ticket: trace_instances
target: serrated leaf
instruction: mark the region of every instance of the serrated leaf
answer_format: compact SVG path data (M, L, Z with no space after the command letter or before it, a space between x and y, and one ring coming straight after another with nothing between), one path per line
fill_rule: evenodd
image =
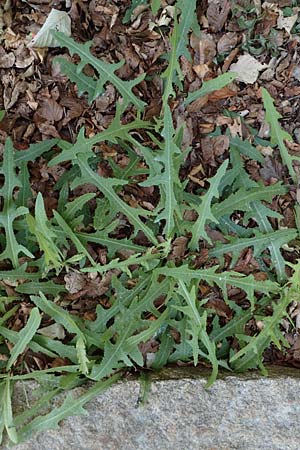
M56 429L59 427L59 422L64 419L68 418L69 416L87 414L87 411L82 407L88 402L105 390L120 378L120 375L116 374L106 381L101 381L97 383L85 393L75 399L70 393L68 395L61 406L55 408L49 413L45 415L36 417L28 424L21 428L20 433L21 440L23 440L34 433L40 432L45 430Z
M248 143L245 147L245 141L242 145L237 139L236 137L230 150L232 164L239 169L239 174L237 178L239 185L250 191L253 189L256 184L249 176L244 167L242 160L240 156L240 152L255 159L255 156L253 151L254 147L249 150ZM268 217L274 217L278 219L282 217L279 213L268 208L257 199L251 202L249 212L255 219L259 226L260 231L264 233L271 233L273 229ZM286 280L285 261L281 254L280 247L276 245L272 240L268 247L270 254L272 263L274 266L279 282ZM247 236L240 236L241 237L249 237ZM243 150L244 147L245 153Z
M37 241L41 251L43 252L45 260L45 269L48 270L52 268L59 269L62 265L62 261L63 259L62 254L55 241L57 237L55 232L48 219L46 214L44 205L43 198L40 192L39 192L36 199L35 208L35 217L30 215L27 217L27 221L30 232L35 235Z
M41 290L44 294L49 294L53 296L55 296L62 292L66 292L64 285L55 283L53 280L49 280L43 282L37 281L33 281L26 283L21 284L15 288L16 292L22 293L25 294L33 294L37 295Z
M95 197L97 195L94 193L86 193L74 199L73 201L69 202L65 205L65 209L62 215L65 222L71 224L74 219L81 211L85 204Z
M199 356L202 352L199 347L199 341L203 344L207 351L206 357L212 365L212 372L207 384L207 388L215 381L218 373L218 361L216 357L216 348L214 342L211 341L206 331L207 313L205 310L201 317L196 305L196 290L194 285L189 291L182 279L178 281L179 289L179 294L184 298L187 305L183 307L173 306L184 313L188 317L189 331L192 338L189 342L192 347L193 353L194 365L197 365Z
M75 246L79 254L85 255L92 265L95 266L96 264L95 262L80 240L73 231L72 229L60 215L57 211L53 211L54 217L60 227L65 233L67 237L67 238L71 240Z
M89 369L88 367L90 362L87 356L85 343L81 337L80 336L77 340L76 345L77 355L80 367L80 372L86 375L87 375L89 371Z
M22 354L26 348L28 344L32 339L39 327L41 322L41 317L38 308L33 308L30 313L30 315L27 323L25 326L18 334L19 339L18 340L11 351L10 357L8 361L6 367L8 371L17 360L18 356Z
M249 343L231 357L230 362L234 369L238 371L243 371L247 369L255 368L261 364L262 356L264 350L269 347L270 343L273 341L280 350L280 340L286 345L288 344L279 330L279 326L283 317L285 317L287 313L287 308L291 300L284 292L280 300L277 304L274 304L273 311L273 315L269 317L264 317L263 322L264 325L262 331L256 336L252 337Z
M201 197L201 204L198 206L193 206L197 213L198 213L198 217L194 223L191 228L192 236L189 246L191 250L195 250L199 248L199 240L204 239L211 244L211 240L208 235L205 229L207 222L212 223L217 223L218 221L212 212L212 205L211 205L213 198L219 198L219 185L225 173L228 166L228 159L220 166L215 176L209 179L210 186L206 193Z
M135 324L129 321L127 325L122 328L118 337L115 343L111 343L110 341L106 342L104 349L104 355L102 360L100 364L95 364L92 369L88 377L94 380L100 380L114 372L116 370L125 367L129 367L133 365L132 361L129 359L129 355L131 348L125 344L128 338L135 329Z
M48 300L42 292L40 292L39 296L31 296L30 298L37 307L51 317L58 323L64 326L65 329L70 333L77 334L78 338L81 337L84 342L86 341L85 337L83 333L70 314L52 301Z
M10 378L11 377L7 376L5 382L4 380L3 396L1 400L2 408L3 420L4 426L8 435L10 439L13 443L18 443L18 435L14 424L11 400L12 395Z
M264 163L265 159L261 152L260 152L252 145L251 145L249 141L245 140L243 140L237 136L233 137L230 137L230 145L236 147L239 151L241 153L251 159L259 162L262 164Z
M67 69L67 74L71 81L77 82L78 89L80 93L87 92L90 103L103 93L104 85L108 82L113 84L123 99L122 108L125 109L129 104L133 104L139 110L143 110L145 105L143 101L139 99L133 94L132 89L144 79L145 74L139 75L136 79L129 81L125 81L119 78L114 72L124 65L124 60L114 64L107 63L93 56L90 51L91 42L87 42L83 44L76 43L75 41L62 33L57 32L53 35L59 43L61 47L67 47L71 55L77 54L80 58L80 63L77 65L71 63L62 58L54 59L61 64L62 70ZM83 68L89 64L96 69L99 78L96 82L91 77L89 82L89 78L82 74Z
M155 220L156 222L165 221L164 232L167 238L173 236L175 231L175 220L181 221L182 217L178 199L178 192L182 188L179 178L179 167L177 161L181 156L181 152L175 142L175 132L171 112L169 106L166 104L164 116L164 126L161 134L164 138L164 142L161 146L161 150L155 158L155 161L159 163L153 168L158 174L153 174L144 182L140 184L143 186L151 186L156 185L160 187L160 192L161 196L159 204L155 210L158 214Z
M0 224L4 228L5 236L5 247L0 255L0 260L9 259L16 268L19 264L19 253L23 253L30 258L34 257L25 246L19 244L14 233L14 222L17 218L28 214L28 209L22 206L17 207L14 201L14 190L21 187L21 183L15 172L14 154L14 150L11 139L9 137L6 141L4 149L3 160L1 171L5 178L4 183L0 191L0 195L3 199L3 208L0 214Z
M26 272L27 264L25 263L15 269L5 271L0 271L0 279L5 280L5 279L14 281L23 280L38 280L43 277L40 273L36 272Z
M140 218L140 216L148 217L152 213L141 208L134 208L126 204L117 194L114 190L114 187L127 184L127 181L114 178L105 178L97 174L89 165L89 159L95 156L92 150L95 143L107 140L114 143L117 142L117 138L131 141L129 131L135 128L148 127L148 123L143 122L138 119L131 124L122 126L120 124L120 110L110 126L105 132L101 133L95 137L88 139L84 138L84 131L82 128L78 136L77 141L74 145L67 145L60 155L54 158L50 163L50 165L58 164L64 161L71 160L75 166L79 167L81 174L72 184L73 188L86 183L86 182L94 184L104 195L110 203L111 212L115 214L123 213L135 227L135 233L140 229L152 243L156 244L157 240L152 231Z
M29 148L26 150L15 152L14 157L15 166L20 167L21 163L30 161L33 162L39 157L50 150L50 149L56 145L59 140L57 139L51 139L47 140L32 144L30 144Z
M270 201L277 195L281 195L287 193L287 187L280 184L281 183L277 183L269 186L261 186L253 187L249 189L243 187L234 193L230 195L223 201L215 205L212 209L214 216L218 218L228 214L231 214L235 211L252 211L252 202L259 200Z
M269 233L257 233L256 236L249 238L226 238L231 241L227 244L220 244L215 247L209 251L209 255L213 257L221 257L227 253L232 253L232 266L240 255L241 251L249 247L253 247L253 257L258 256L272 244L279 249L285 244L287 244L296 237L298 233L296 229L289 229L287 230L281 230L273 231Z
M294 182L294 183L298 183L297 175L293 167L293 160L297 159L289 154L288 150L283 140L292 140L291 136L285 131L281 127L279 123L281 116L278 112L274 106L274 101L266 89L262 87L262 95L265 111L266 109L266 121L270 124L271 132L271 142L277 145L279 149L282 161L287 167L290 175Z
M224 296L224 300L227 301L228 297L227 292L227 286L231 285L240 288L246 293L253 310L255 299L254 295L255 291L264 293L268 295L279 291L279 286L275 283L269 280L263 281L258 281L251 275L246 276L238 272L230 271L217 273L218 266L214 266L208 269L198 270L191 269L186 265L174 268L172 267L165 267L155 270L156 274L164 275L168 277L172 277L176 280L181 280L185 283L191 282L193 280L201 280L212 286L216 285L220 288Z
M126 272L129 277L131 277L130 266L141 265L144 267L145 272L153 269L159 262L159 260L167 255L164 251L152 253L150 248L150 250L144 254L138 254L130 255L126 260L120 260L119 258L112 260L107 264L104 265L98 264L93 267L89 267L81 269L82 272L94 273L92 272L103 273L115 269Z
M152 364L151 363L151 368L155 370L159 370L160 369L166 365L169 359L171 353L174 346L174 340L169 331L168 329L167 331L165 331L160 339L160 344L159 349L155 354L155 358Z
M174 27L170 38L171 50L168 56L168 65L165 71L161 75L161 79L165 80L164 85L164 91L162 99L164 107L166 106L170 97L175 97L176 94L173 85L173 83L177 84L182 89L182 84L181 82L183 78L182 70L181 70L179 57L177 55L177 47L179 38L178 21L176 16L174 19Z
M51 351L49 351L41 345L35 341L36 336L34 336L32 340L28 344L28 348L29 348L34 352L44 354L48 357L53 358L57 357L57 355ZM19 337L18 332L16 332L10 329L1 326L0 329L0 334L6 338L4 339L6 339L13 344L17 344L19 340Z
M78 358L77 354L76 349L73 345L67 345L56 339L52 339L49 337L38 334L33 337L33 342L37 344L44 349L42 352L46 354L45 350L49 351L56 359L57 355L63 358L68 358L72 363L77 364L78 362ZM37 332L40 333L40 330Z

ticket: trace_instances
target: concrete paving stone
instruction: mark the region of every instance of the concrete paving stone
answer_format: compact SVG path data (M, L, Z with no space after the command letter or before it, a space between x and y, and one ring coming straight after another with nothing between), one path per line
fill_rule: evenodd
M172 375L168 380L168 375L154 378L147 404L138 407L140 387L139 381L131 380L117 383L86 405L88 415L71 417L63 421L59 429L40 433L32 437L29 441L13 446L14 450L196 450L300 450L300 379L283 371L279 376L263 377L237 377L231 376L220 379L208 390L204 388L206 380L201 374L189 377L185 374L177 380ZM24 401L24 387L19 382L16 392L18 405ZM29 395L33 385L27 382L25 388ZM82 393L85 388L78 388L74 394ZM2 450L8 450L9 446L2 446Z

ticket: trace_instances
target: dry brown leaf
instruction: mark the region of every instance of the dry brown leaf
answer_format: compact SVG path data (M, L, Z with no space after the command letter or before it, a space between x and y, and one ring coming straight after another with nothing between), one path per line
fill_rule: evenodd
M4 68L5 69L13 67L15 63L15 56L13 52L6 53L3 49L4 48L0 48L0 68Z
M63 115L63 110L62 106L57 103L56 101L51 98L44 101L41 108L38 109L36 113L38 116L44 119L50 123L57 122L62 119Z
M217 49L219 54L220 54L231 51L232 49L236 47L238 39L237 36L238 35L234 32L229 32L222 35L217 44Z
M230 11L230 4L228 0L209 0L209 3L207 11L207 18L210 28L214 31L221 31L225 23L227 18Z
M234 96L237 94L237 90L236 89L229 86L226 86L222 88L213 92L208 95L208 101L213 102L214 102L230 97Z

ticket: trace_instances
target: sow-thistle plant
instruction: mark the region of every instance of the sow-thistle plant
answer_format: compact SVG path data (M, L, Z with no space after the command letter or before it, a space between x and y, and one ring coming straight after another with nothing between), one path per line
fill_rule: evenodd
M130 81L124 81L115 74L124 62L110 64L91 55L90 43L80 44L59 32L55 36L58 42L79 58L79 64L58 58L61 69L77 86L79 94L86 94L90 103L102 93L107 83L113 84L119 96L114 119L107 129L90 137L81 129L74 144L57 139L31 144L27 151L16 152L9 138L5 145L1 170L2 177L0 223L0 278L15 289L9 298L1 286L0 341L0 438L5 430L12 443L20 442L35 432L55 427L68 415L85 413L84 404L119 379L123 369L134 366L143 367L145 363L142 344L154 340L158 348L152 363L153 370L178 361L191 362L196 365L201 359L212 366L208 386L216 379L220 367L239 371L263 367L263 353L272 343L281 349L287 344L279 327L300 283L295 274L282 288L288 277L282 248L298 237L298 229L274 227L283 217L272 209L272 201L287 193L288 187L280 183L264 186L251 179L245 167L245 159L264 165L264 157L251 143L231 137L228 158L220 165L202 190L190 192L180 170L189 151L181 151L182 131L174 126L170 100L182 93L184 76L180 64L182 56L190 60L188 45L190 31L199 32L195 23L196 0L178 0L175 5L174 24L169 36L170 52L165 56L169 64L161 75L163 83L163 107L161 115L154 124L141 119L145 104L139 95L138 86L145 73ZM70 314L65 301L67 286L58 280L74 274L107 282L105 295L109 301L105 307L98 301L94 321ZM34 163L41 155L50 166L61 165L69 167L58 180L55 187L59 192L57 209L46 215L46 200L41 193L32 196L28 163ZM297 181L296 172L284 141L288 136L280 127L279 118L269 94L263 90L266 119L270 124L272 144L277 146L293 183ZM30 401L30 408L17 415L13 413L11 400L15 381L33 379L40 384L38 400ZM128 158L128 166L121 169L113 157L109 161L112 176L104 177L98 169L102 157L94 148L101 143L120 147ZM128 202L123 190L128 184L157 189L158 202L148 209ZM236 74L227 73L203 83L201 89L187 95L182 101L185 105L232 82ZM234 271L235 264L247 248L267 275L263 280ZM26 357L28 350L52 360L59 358L65 361L65 366L27 372ZM43 414L41 409L59 394L87 381L94 380L94 386L75 400L70 393L60 405ZM218 292L233 313L224 321L211 307L206 292ZM10 326L23 301L31 310L19 333ZM174 238L187 239L187 249L182 262L174 261L173 248ZM253 319L263 322L262 330L252 337L246 334L247 324ZM198 251L206 247L210 264L205 268L197 268ZM101 264L89 246L106 248L106 262ZM244 292L245 302L242 307L231 298L231 288ZM74 197L74 189L87 184L93 185L93 192ZM130 123L122 123L122 114L129 106L137 115ZM85 75L84 68L88 64L96 70L93 77ZM160 9L160 2L153 0L150 5L154 14ZM146 145L138 134L140 129L151 143ZM60 335L42 332L45 324ZM124 237L118 233L122 226L131 231ZM224 237L221 242L213 238L215 230ZM229 346L234 338L238 348L232 351ZM132 6L148 3L141 0L133 2ZM266 317L265 310L271 306L273 312ZM187 212L192 213L194 220L188 220ZM291 269L299 272L299 264Z

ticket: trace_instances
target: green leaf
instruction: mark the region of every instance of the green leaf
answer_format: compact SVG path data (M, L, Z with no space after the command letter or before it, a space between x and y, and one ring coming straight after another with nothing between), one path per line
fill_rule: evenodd
M187 304L188 305L183 307L177 306L173 306L177 309L183 312L188 318L189 332L192 338L189 342L192 348L193 352L194 365L196 366L198 362L198 357L202 352L199 347L199 341L203 344L207 351L206 357L212 365L212 373L207 383L208 388L216 379L218 372L218 361L216 355L216 348L214 342L210 340L206 330L207 314L205 310L201 317L196 305L196 290L194 285L189 291L186 285L181 279L178 283L179 287L179 294L183 297Z
M267 295L278 292L280 287L275 283L268 280L264 281L258 281L251 275L246 276L240 273L232 271L222 272L217 272L219 266L214 266L208 269L196 270L190 269L187 265L183 265L175 268L169 267L163 267L155 270L156 275L164 275L168 277L172 277L176 280L181 280L185 283L189 283L193 280L201 280L212 286L216 285L221 289L224 296L224 300L228 301L227 290L227 286L229 285L237 287L243 290L247 295L247 297L251 303L251 308L254 309L255 299L254 295L255 291L263 293Z
M281 340L287 347L287 343L279 329L282 318L287 315L287 307L291 301L290 297L284 292L277 304L273 303L273 315L262 319L263 324L263 328L258 335L251 338L249 343L231 357L230 362L235 371L245 371L243 370L254 368L261 365L262 355L264 350L269 347L270 343L273 341L279 349L281 349L280 342Z
M243 162L240 155L240 152L249 156L251 155L252 159L255 159L253 149L256 150L254 147L249 149L248 144L244 147L245 142L241 145L235 137L235 140L231 146L230 152L231 156L231 163L239 170L239 174L237 180L240 186L250 193L256 184L249 176L247 172L245 171ZM255 219L259 226L260 231L264 233L270 233L274 230L268 218L269 217L274 217L280 219L281 217L278 213L268 208L257 199L248 204L247 198L245 203L250 205L249 212ZM270 251L271 261L276 271L279 283L286 279L285 260L281 254L280 247L276 245L274 241L271 241L268 247L269 251ZM247 236L239 236L242 237L249 237ZM241 149L244 148L245 152ZM262 200L266 200L263 197Z
M77 340L76 345L77 355L80 366L80 372L86 375L88 374L89 370L88 365L89 367L90 362L87 356L85 343L81 337L80 336Z
M191 228L192 238L189 245L191 250L195 250L199 248L199 239L204 239L211 244L211 240L208 235L205 228L207 223L216 223L218 222L212 212L211 205L213 198L219 198L219 185L225 173L228 166L228 159L220 166L215 176L209 180L210 186L206 193L201 197L201 204L198 206L193 206L198 214L198 218L194 223Z
M208 252L210 256L219 258L228 253L232 253L232 266L240 255L241 251L249 247L253 247L253 257L258 256L272 244L279 249L285 244L287 244L296 237L298 233L296 229L289 229L287 230L281 230L273 231L269 233L257 233L254 237L248 238L226 238L231 241L227 244L220 244L215 247Z
M26 272L27 265L28 264L24 263L16 269L4 271L0 271L0 279L4 280L6 279L14 281L23 280L38 280L43 277L42 276L39 272Z
M174 340L169 331L170 330L166 330L163 334L160 340L160 344L159 349L155 354L155 358L151 366L154 370L158 370L164 367L167 363L169 359L171 353L174 346Z
M104 265L98 264L93 267L89 267L81 269L82 272L94 273L92 272L103 273L115 269L126 272L129 277L131 277L130 266L141 265L145 268L145 272L152 269L159 263L160 259L167 256L167 253L164 248L160 252L158 251L152 253L150 248L146 253L142 255L138 253L131 255L125 260L115 259Z
M283 163L287 166L290 175L294 183L298 183L298 178L296 173L293 167L293 160L297 159L289 154L288 150L283 140L292 140L291 136L285 131L280 127L279 120L281 117L274 106L274 101L266 89L262 87L262 96L264 105L266 112L266 121L270 124L271 132L271 142L278 146Z
M156 210L158 214L155 220L156 222L165 221L164 232L167 238L172 237L175 231L175 220L182 220L180 207L178 201L178 193L182 188L179 178L179 164L182 154L175 142L175 132L171 112L169 106L166 104L164 115L164 126L161 134L164 139L164 143L160 145L161 150L155 158L155 161L159 163L153 169L159 173L153 174L144 182L140 184L143 186L151 186L156 185L160 187L161 198Z
M208 81L204 81L202 86L200 89L189 94L185 102L186 106L199 98L211 93L214 91L221 89L232 82L236 77L238 75L233 72L227 72L227 73L220 75L217 77L213 79Z
M179 31L178 20L175 15L174 22L174 27L170 38L171 50L167 56L168 64L167 69L161 74L161 78L166 81L164 81L164 90L162 99L164 107L166 106L170 97L175 97L176 93L173 86L173 82L181 88L182 88L183 75L181 70L179 57L177 53L177 49L179 38Z
M265 159L261 152L260 152L252 145L251 145L249 141L241 139L237 136L230 138L230 146L233 147L233 146L237 148L239 152L251 159L259 162L262 164L264 163Z
M156 15L158 11L159 10L161 5L161 1L159 0L151 0L151 10L154 15Z
M81 338L84 342L86 341L85 337L83 333L70 314L52 301L48 300L42 292L40 292L39 296L31 296L30 298L37 307L51 317L58 323L64 326L65 329L70 333L76 334L78 338Z
M85 255L93 266L97 265L78 237L73 231L72 229L66 222L59 214L57 211L53 211L54 217L60 227L65 233L67 237L67 238L71 240L75 246L79 254L81 254Z
M103 140L108 140L115 143L117 137L132 141L128 131L136 126L120 126L118 114L107 131L102 133L96 138L86 139L84 136L84 130L82 129L79 134L76 143L70 147L69 146L58 156L51 161L50 165L57 164L70 159L74 165L79 167L81 174L72 184L73 188L88 182L96 186L103 194L109 202L112 214L118 214L122 213L126 216L130 223L135 226L135 232L142 231L145 235L152 243L156 244L157 240L153 232L140 218L140 216L147 217L152 213L141 208L134 208L126 204L115 192L114 187L127 184L127 181L114 178L105 178L97 174L91 167L89 163L89 159L95 156L92 150L94 144ZM141 127L141 120L134 121L138 127Z
M136 79L129 81L125 81L119 78L114 72L124 65L124 60L113 64L109 64L93 56L90 51L91 42L87 42L83 44L76 43L73 39L68 37L61 32L54 33L55 38L59 43L61 47L67 47L71 55L77 54L80 58L80 63L77 65L70 62L63 58L56 58L55 61L59 62L62 71L73 81L77 83L79 94L86 92L88 93L88 98L90 103L103 93L104 86L107 82L112 83L123 98L122 106L124 111L129 104L133 104L139 111L144 109L145 103L139 99L133 94L132 89L144 79L145 74L140 75ZM99 78L95 81L93 78L85 76L83 72L84 67L89 64L97 71Z
M38 281L33 281L26 283L21 284L15 288L16 292L24 294L33 294L37 295L41 290L44 294L49 294L55 297L56 296L60 293L62 292L66 292L64 285L56 283L52 280L42 282Z
M15 172L14 154L14 150L11 139L9 137L5 143L2 168L0 173L4 175L4 183L0 191L0 195L3 199L3 207L0 213L0 224L4 228L6 245L0 256L0 260L9 259L12 263L14 267L18 267L19 263L19 253L22 253L31 258L35 257L23 245L19 244L14 233L14 221L19 217L28 214L28 208L21 206L17 208L14 199L14 189L21 187L20 181Z
M8 375L4 381L3 396L1 399L3 419L4 425L9 438L13 443L18 443L18 437L16 429L14 424L11 400L12 393L11 391L10 378Z
M27 150L21 151L16 152L14 156L15 166L20 167L22 162L29 162L29 161L33 162L39 157L50 150L51 148L57 144L59 140L57 139L50 139L38 143L32 144L31 143L29 147Z
M85 204L95 197L97 195L94 193L88 193L80 196L76 198L71 202L68 202L65 206L65 210L62 215L65 222L68 223L72 224L72 222L75 218L81 211Z
M69 417L69 416L87 414L86 410L83 407L86 403L104 391L121 377L118 373L107 380L98 382L84 394L75 399L70 393L64 401L61 406L55 408L49 413L42 416L38 416L20 430L20 438L23 440L34 433L45 431L52 429L58 429L60 421Z
M125 367L123 366L129 367L133 365L132 361L129 358L130 350L133 349L126 345L128 337L132 334L135 329L135 323L132 321L128 321L128 323L122 327L119 331L119 336L114 344L109 341L105 343L104 351L104 355L102 360L100 364L95 364L92 369L90 375L87 376L93 380L100 380L114 372L116 370Z
M23 353L29 343L32 339L39 327L41 322L41 317L38 308L33 308L30 313L30 316L26 325L18 334L19 339L15 344L11 352L11 354L6 366L6 370L10 370L13 365L16 361L19 355Z
M218 218L228 214L231 214L235 211L252 211L252 202L259 200L270 201L277 195L285 194L287 191L287 187L280 184L281 183L277 183L269 186L260 186L256 187L248 188L243 187L234 193L230 195L224 200L215 205L212 209L214 216ZM270 212L271 215L271 209Z
M55 242L57 236L50 222L47 217L45 210L42 194L38 193L35 205L35 217L30 215L27 217L27 221L30 232L35 235L37 241L41 251L43 252L45 260L45 266L46 270L53 268L58 269L62 266L62 262L63 258L62 254Z

